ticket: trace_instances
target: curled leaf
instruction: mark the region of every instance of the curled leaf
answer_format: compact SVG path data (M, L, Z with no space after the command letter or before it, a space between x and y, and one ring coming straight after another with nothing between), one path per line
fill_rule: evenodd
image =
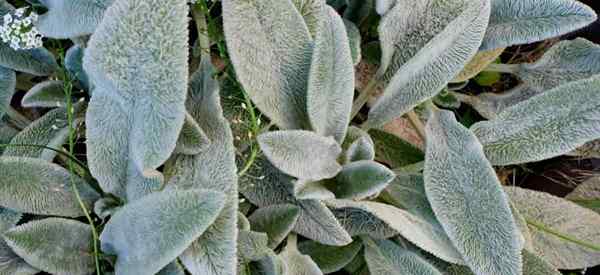
M46 81L35 85L33 88L31 88L23 98L20 104L24 107L43 107L47 108L62 107L66 106L66 98L64 90L64 83L61 81Z

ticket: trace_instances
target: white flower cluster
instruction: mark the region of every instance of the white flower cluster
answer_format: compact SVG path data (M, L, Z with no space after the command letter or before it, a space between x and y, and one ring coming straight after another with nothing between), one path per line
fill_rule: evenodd
M3 22L0 26L0 37L4 43L9 43L10 47L16 50L25 50L43 47L42 36L34 26L34 24L38 19L38 15L31 11L27 16L26 14L27 8L20 8L15 11L14 14L7 13L3 18Z

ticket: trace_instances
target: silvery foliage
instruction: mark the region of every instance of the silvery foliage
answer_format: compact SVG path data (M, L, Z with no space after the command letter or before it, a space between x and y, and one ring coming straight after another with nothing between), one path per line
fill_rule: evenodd
M0 142L9 145L0 149L0 274L93 274L97 268L119 275L140 274L273 274L327 274L344 270L352 274L472 274L481 275L558 274L558 269L581 269L600 264L600 217L589 204L598 200L597 181L590 181L564 199L516 187L503 188L492 166L530 163L569 153L600 138L600 46L582 39L557 43L535 63L504 66L524 83L506 94L473 96L452 94L477 109L486 119L468 128L457 122L454 113L427 104L424 151L378 128L437 96L456 76L473 77L463 68L490 50L495 57L506 47L554 37L585 26L597 17L590 8L574 0L373 0L225 0L208 2L222 7L225 54L220 55L230 65L223 69L213 66L208 50L189 60L189 11L202 12L203 0L31 0L47 9L34 24L46 38L70 39L75 45L66 51L61 69L52 53L44 48L22 49L0 42ZM362 127L355 126L351 113L355 89L355 66L361 60L361 23L370 16L381 16L378 30L382 53L375 79L385 92L371 107ZM250 145L238 141L239 127L229 127L230 109L228 94L241 88L247 97L241 110L264 115L271 124L249 134ZM21 128L14 124L13 95L23 74L48 78L28 87L20 106L52 109ZM72 132L85 137L87 162L71 167L62 146L73 139ZM4 0L0 0L0 24L4 15L19 12ZM66 97L64 91L71 84L87 95ZM217 76L237 78L240 87L224 85ZM98 217L95 236L83 216ZM73 78L70 84L57 79L63 69ZM197 45L209 47L218 41L199 41Z

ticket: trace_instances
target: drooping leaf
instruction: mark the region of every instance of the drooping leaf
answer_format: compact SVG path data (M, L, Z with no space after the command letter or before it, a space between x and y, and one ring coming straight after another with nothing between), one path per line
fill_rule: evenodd
M26 262L39 269L54 274L64 274L83 275L90 274L94 268L94 264L92 244L92 235L90 226L77 221L59 218L47 218L42 220L32 221L23 225L18 226L4 233L4 239L17 255L23 258Z
M506 48L499 48L492 50L486 51L482 51L478 52L462 70L452 81L453 83L463 82L468 80L474 77L486 68L490 64L494 62L503 52Z
M305 102L307 82L310 68L312 46L310 34L304 20L292 2L288 0L249 1L243 0L225 0L221 2L223 6L224 31L230 56L240 82L259 109L281 128L286 129L299 129L308 125Z
M362 247L361 241L354 241L350 244L346 246L328 246L312 241L299 242L298 248L301 253L310 256L312 260L316 263L324 274L332 273L340 270L354 259L354 258L359 252Z
M126 0L114 2L107 10L103 20L90 40L84 59L84 67L95 87L86 116L87 153L91 172L105 190L121 197L129 196L130 201L141 195L140 190L151 189L159 172L153 171L166 161L174 149L185 118L185 101L187 92L188 72L188 34L187 21L188 7L185 1L171 0L154 0L148 1Z
M326 9L326 4L324 0L292 0L298 11L301 14L312 37L317 37L319 30L319 24L321 24L321 21L326 20L327 16L324 13Z
M279 255L286 264L286 271L283 275L322 275L323 273L319 268L317 264L312 260L310 256L302 254L299 252L296 246L296 243L290 243L290 240L288 238L288 243L285 249Z
M47 81L37 84L27 92L27 94L22 98L21 105L24 107L38 107L47 108L62 107L66 106L67 101L64 90L64 85L62 81L52 81Z
M64 0L41 0L41 2L49 11L40 16L36 26L44 36L53 38L62 39L82 36L92 34L100 23L103 17L105 10L111 5L114 0L80 0L76 1Z
M344 152L344 158L343 163L347 164L354 161L365 160L374 160L375 156L375 147L374 142L370 135L366 132L359 128L353 126L349 126L347 134L342 145L342 149Z
M12 146L7 147L3 155L4 156L23 157L38 158L50 161L56 156L57 152L39 147L21 146L24 145L29 145L44 146L52 148L59 149L66 143L69 133L66 108L58 108L50 111L40 118L29 125L13 138L10 143ZM75 112L76 122L80 121L77 117L80 111L82 111L84 106L82 104L78 104L73 107Z
M268 244L269 248L276 248L282 240L292 231L300 215L300 208L292 204L280 204L278 205L273 205L262 208L260 208L253 213L249 218L252 230L267 233L269 237Z
M326 202L329 207L332 208L337 217L347 230L353 235L365 234L379 239L388 237L399 234L422 249L448 262L455 263L463 263L462 257L453 245L446 235L443 228L437 224L432 224L425 220L411 214L404 210L386 204L374 202L364 201L357 202L348 200L332 200Z
M481 145L469 130L456 121L453 113L449 111L434 111L426 127L427 145L424 175L426 194L436 216L450 239L465 261L476 274L521 274L522 270L521 252L522 246L520 235L511 212L507 196L503 191L493 168L486 159Z
M523 274L532 275L561 275L561 273L553 266L540 257L531 252L527 250L522 250L523 260Z
M529 226L535 252L551 265L559 269L579 269L594 266L600 264L600 231L600 215L592 211L567 200L553 196L549 194L515 187L504 188L514 204L526 220ZM593 245L596 249L586 246Z
M10 107L11 100L15 92L16 82L16 74L13 70L5 68L0 66L0 118L2 118L6 112L6 108Z
M290 191L289 187L294 179L278 170L267 160L262 156L255 161L255 165L247 174L258 176L250 176L241 178L240 187L240 192L254 204L263 207L275 204L292 203L300 208L300 216L297 221L295 226L294 231L307 238L314 240L323 244L339 246L346 245L353 241L351 238L328 208L322 202L310 199L304 200L296 199Z
M375 145L376 157L379 161L384 162L395 168L413 164L424 160L424 156L423 152L411 144L392 134L376 129L370 129L369 133L373 140Z
M258 137L258 141L262 150L265 155L271 162L275 166L285 173L301 179L317 180L334 177L342 168L337 162L337 158L341 152L341 148L332 137L322 137L312 132L299 130L289 130L287 131L275 131L262 134Z
M568 199L584 207L589 208L598 213L600 213L600 177L595 176L580 184L570 193L565 197Z
M600 73L600 46L582 38L578 38L570 41L562 41L548 49L540 59L533 63L526 63L518 65L515 73L530 87L543 91L548 90L569 82L588 78Z
M344 23L348 37L348 41L349 43L352 60L354 65L357 65L362 59L362 48L361 50L362 39L360 31L356 25L352 22L348 20L344 19Z
M0 238L0 274L5 275L30 275L37 274L39 271L28 264L20 257L14 253L11 247L6 244L3 238ZM8 230L14 227L22 217L22 214L6 208L0 208L0 235L2 235Z
M416 106L437 94L446 84L454 78L477 52L486 29L489 17L490 7L490 0L464 1L433 1L408 1L398 4L384 16L379 27L380 39L382 43L382 60L379 74L389 81L384 93L370 110L366 125L370 127L377 127L409 111ZM405 7L411 5L411 10ZM436 24L427 23L432 21Z
M506 165L543 160L569 152L589 141L600 138L600 119L598 119L598 105L600 101L600 76L563 85L520 103L505 110L492 120L480 122L473 125L471 129L483 145L487 158L495 165Z
M541 93L541 91L532 88L527 85L522 84L502 93L494 93L488 92L480 94L476 96L467 95L459 93L451 93L461 101L470 105L483 117L489 119L494 119L504 110Z
M176 147L174 152L178 154L191 155L198 154L205 149L210 145L210 141L202 129L190 114L186 113L184 124L179 136Z
M365 257L369 270L371 274L392 275L398 274L417 275L442 275L437 269L416 254L403 249L393 242L389 240L377 240L375 241L367 238L364 240L365 246Z
M117 260L115 268L118 274L153 274L159 271L176 258L213 223L219 215L225 204L225 198L224 193L194 189L193 190L179 191L171 190L153 193L126 205L114 214L103 230L100 238L103 252L117 255Z
M373 161L358 161L350 163L344 166L341 172L337 175L335 184L332 189L336 196L336 198L345 199L351 199L360 200L374 195L382 191L395 177L395 173L383 165Z
M223 110L220 105L219 87L218 83L213 77L215 71L209 59L203 59L198 71L194 73L191 80L187 104L188 111L206 134L211 143L206 149L194 156L188 156L179 154L174 156L173 165L165 172L169 177L167 189L171 188L185 190L192 188L200 188L226 193L225 207L213 225L183 253L180 257L182 263L190 273L205 275L236 274L237 236L238 193L237 186L237 171L235 161L235 148L233 144L233 136L228 122L223 115Z
M26 50L14 50L6 43L0 43L0 66L11 69L16 71L23 72L38 76L43 76L50 75L58 69L58 65L53 55L48 50L41 48Z
M70 217L78 217L84 214L73 192L73 183L77 188L84 204L89 210L99 195L86 183L81 179L60 166L41 159L13 157L0 157L0 169L2 176L0 180L0 205L8 208L27 213L43 215L52 215Z
M308 84L307 99L307 110L310 123L315 132L324 136L333 136L339 143L343 142L350 120L354 90L354 71L348 37L342 19L333 8L327 6L323 12L324 17L316 35Z
M90 87L90 81L88 75L84 70L83 65L84 47L77 45L75 45L68 49L65 55L65 59L64 63L65 67L69 72L73 78L78 80L80 84L86 91L91 92Z
M525 44L543 40L570 32L583 27L595 21L596 16L593 10L580 2L572 0L550 0L542 2L534 0L522 0L518 1L508 0L495 0L490 2L492 3L492 10L490 18L489 26L481 47L482 50L488 50L510 46L518 44Z

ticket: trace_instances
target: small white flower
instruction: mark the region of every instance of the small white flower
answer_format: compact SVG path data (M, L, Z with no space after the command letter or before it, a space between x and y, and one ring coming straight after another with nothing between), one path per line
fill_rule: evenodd
M22 17L24 14L26 10L25 8L20 8L15 11L15 15L18 17Z
M244 103L242 103L241 106L245 111L247 109L247 105Z
M27 16L25 16L27 10L26 8L22 8L15 11L14 15L7 14L3 17L4 21L2 26L0 26L0 37L4 43L9 43L10 47L16 50L25 50L38 48L43 46L42 36L41 35L34 25L38 18L37 14L32 12Z
M3 20L4 18L4 24L8 24L12 22L12 18L11 14L5 14Z

